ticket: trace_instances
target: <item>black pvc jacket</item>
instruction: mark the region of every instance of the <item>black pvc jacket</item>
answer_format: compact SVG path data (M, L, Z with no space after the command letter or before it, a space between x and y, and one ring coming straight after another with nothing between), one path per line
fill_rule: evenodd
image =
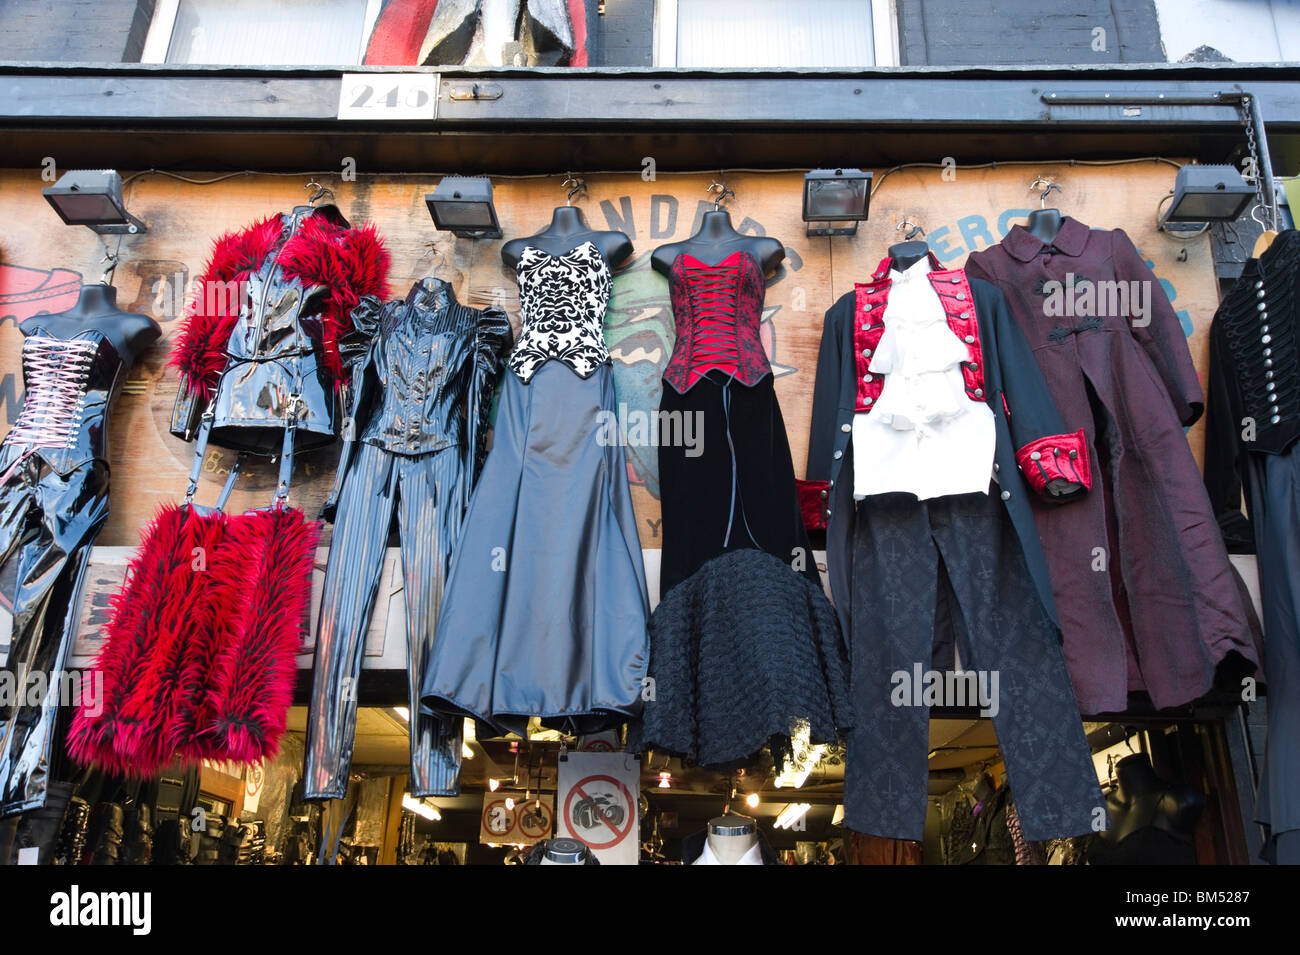
M358 440L398 454L418 455L457 445L465 448L465 479L472 488L484 458L488 418L501 355L509 352L513 337L508 318L501 308L474 309L458 303L449 284L437 278L427 278L413 285L405 300L384 303L367 295L351 314L356 333L370 337L370 345L352 378L347 414L343 429L344 447L337 469L334 487L325 506L325 516L331 517Z

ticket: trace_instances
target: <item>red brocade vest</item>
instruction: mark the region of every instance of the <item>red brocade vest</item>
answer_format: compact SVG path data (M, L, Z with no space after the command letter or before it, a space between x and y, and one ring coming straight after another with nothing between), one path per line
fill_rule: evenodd
M761 268L751 255L737 250L712 267L686 253L679 254L674 261L669 278L671 302L675 321L676 343L662 378L680 394L684 394L703 376L711 370L721 370L748 387L755 384L771 371L759 334L764 296L764 281Z
M887 306L892 280L887 277L892 260L886 257L879 265L870 283L855 283L856 298L854 336L857 371L857 397L855 410L859 413L869 412L883 391L885 375L869 371L870 360L885 330ZM931 257L935 270L928 273L928 279L938 295L950 329L967 347L968 359L960 365L966 392L971 401L984 401L983 358L977 319L970 286L963 269L939 270L936 261Z

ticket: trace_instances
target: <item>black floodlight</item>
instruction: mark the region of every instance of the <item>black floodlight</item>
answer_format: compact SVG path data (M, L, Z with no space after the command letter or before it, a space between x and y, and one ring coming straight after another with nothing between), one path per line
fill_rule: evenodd
M858 222L867 220L873 174L856 169L836 168L811 170L804 175L803 220L810 224L806 231L807 236L856 235ZM811 223L825 224L814 227Z
M433 193L424 197L436 228L441 231L449 231L457 237L499 239L502 235L493 202L493 189L490 179L483 177L453 177L442 178Z
M42 188L42 194L65 223L71 225L83 225L100 235L140 234L148 231L146 225L127 211L123 201L123 181L116 170L72 170L67 172L52 186Z
M1212 221L1233 221L1242 214L1256 193L1235 167L1228 165L1205 165L1189 164L1181 167L1177 174L1172 199L1167 211L1160 220L1160 227L1164 229L1168 223L1190 223L1202 225Z

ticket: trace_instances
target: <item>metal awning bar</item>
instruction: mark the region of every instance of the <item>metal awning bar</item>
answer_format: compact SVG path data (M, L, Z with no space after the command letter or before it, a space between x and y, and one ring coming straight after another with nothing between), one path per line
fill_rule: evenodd
M1235 106L1223 98L1226 90L1251 89L1268 124L1300 130L1300 69L1273 67L1232 69L1060 70L1055 72L895 70L847 74L822 71L779 73L722 71L684 75L678 71L513 70L445 73L436 128L498 127L504 131L585 125L696 128L889 125L899 127L992 127L1010 124L1047 128L1064 124L1091 128L1166 125L1227 126L1236 123ZM243 124L341 125L336 118L342 71L147 69L0 66L0 122L116 124L125 121L151 126ZM493 90L492 98L455 94L476 83ZM1113 105L1114 112L1080 108ZM408 121L407 129L421 129L421 121Z
M1046 91L1041 96L1042 101L1049 106L1097 106L1110 108L1213 107L1232 106L1238 113L1239 121L1251 128L1259 154L1264 201L1273 220L1271 224L1276 229L1277 197L1264 121L1258 97L1247 90L1227 90L1210 93L1159 92L1155 94L1125 89L1117 89L1100 93L1089 91Z

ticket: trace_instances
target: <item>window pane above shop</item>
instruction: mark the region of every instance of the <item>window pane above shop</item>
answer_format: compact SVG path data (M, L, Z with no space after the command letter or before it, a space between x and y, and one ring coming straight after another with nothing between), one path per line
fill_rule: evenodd
M225 65L349 65L360 63L368 0L278 0L272 4L259 0L179 0L166 59L169 63Z
M875 65L871 0L821 0L817 4L791 3L786 0L677 0L676 63L678 67L720 68L773 67L807 68L824 67L861 67Z

